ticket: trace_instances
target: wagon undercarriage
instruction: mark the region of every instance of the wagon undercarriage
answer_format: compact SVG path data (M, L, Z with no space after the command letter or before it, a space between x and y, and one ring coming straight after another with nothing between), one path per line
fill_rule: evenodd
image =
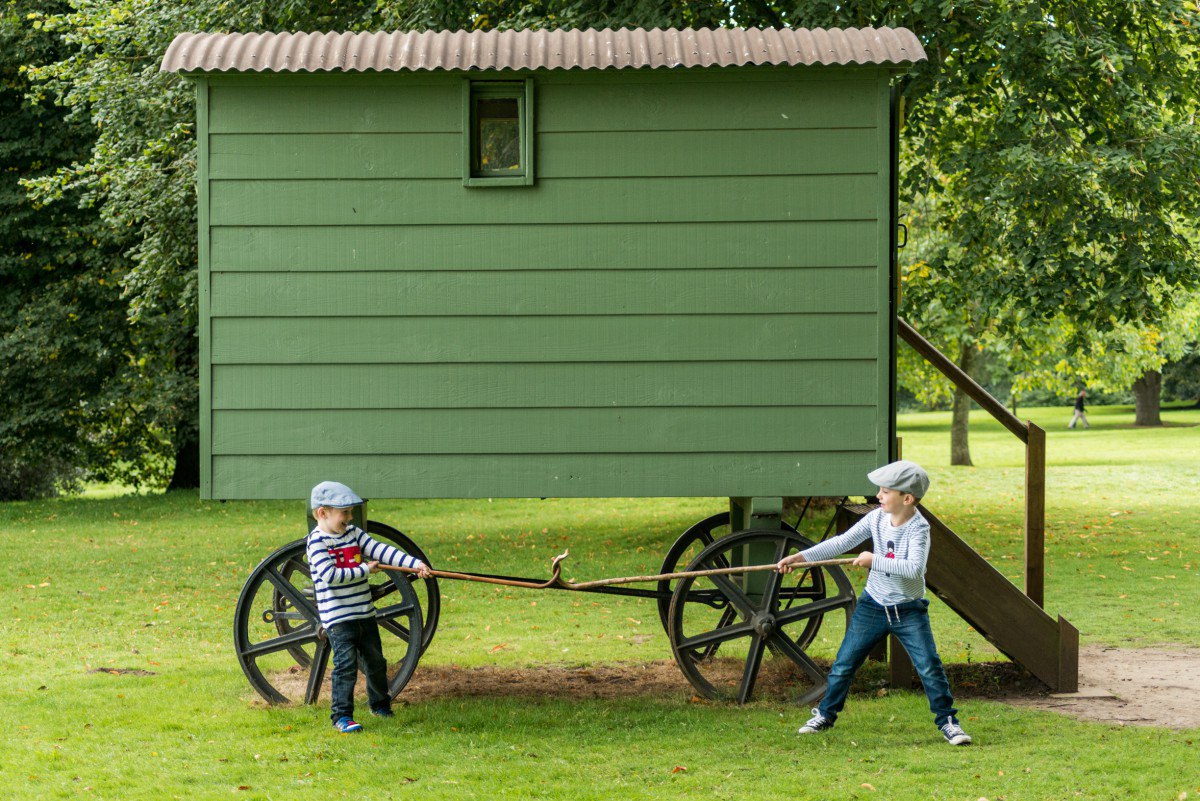
M825 671L806 653L827 614L845 614L847 622L855 601L853 588L839 565L824 565L784 575L764 567L814 544L788 525L729 533L728 512L703 519L683 533L666 553L662 568L653 589L605 584L631 579L610 579L580 584L561 581L557 559L551 581L493 574L441 574L446 577L536 589L551 589L653 599L677 664L697 693L706 698L746 702L752 698L761 677L770 679L773 689L801 704L810 703L825 691ZM255 690L270 703L317 702L325 685L331 650L317 615L303 539L282 547L262 561L248 579L237 602L234 636L239 662ZM441 608L437 578L421 580L410 573L387 572L373 576L372 592L390 671L389 690L395 698L412 677L419 659L434 637ZM371 520L367 531L436 567L436 563L400 531Z

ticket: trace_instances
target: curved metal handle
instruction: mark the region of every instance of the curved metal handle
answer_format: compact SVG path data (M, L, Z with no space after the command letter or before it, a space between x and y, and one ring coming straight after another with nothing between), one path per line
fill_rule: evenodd
M903 223L897 223L898 228L903 230L904 237L902 242L897 245L897 249L902 249L906 247L908 242L908 230L907 226Z

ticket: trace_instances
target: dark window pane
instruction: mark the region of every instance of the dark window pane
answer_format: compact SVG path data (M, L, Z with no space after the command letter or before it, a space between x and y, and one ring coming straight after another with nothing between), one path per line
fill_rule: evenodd
M520 155L520 131L517 100L513 98L480 98L476 102L477 144L478 148L477 159L478 168L483 172L516 171L521 170Z

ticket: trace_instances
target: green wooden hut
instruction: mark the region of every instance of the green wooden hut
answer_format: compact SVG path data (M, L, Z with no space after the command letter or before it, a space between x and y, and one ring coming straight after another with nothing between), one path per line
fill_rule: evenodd
M197 85L200 276L202 494L207 498L296 498L324 478L345 481L366 497L726 496L844 495L871 492L864 474L892 457L895 252L893 77L926 56L914 34L902 29L816 30L723 29L331 34L183 34L171 45L161 68L186 74Z
M729 496L731 509L689 527L665 553L663 574L685 565L762 564L807 541L778 518L781 496L869 494L866 472L894 457L894 347L898 333L1026 443L1026 596L929 511L934 541L928 586L1006 654L1059 691L1077 686L1078 631L1041 610L1043 465L1041 430L1019 421L896 317L895 75L926 56L914 34L902 29L816 30L722 29L330 34L183 34L169 47L162 69L186 74L197 86L200 287L202 495L207 498L302 498L321 479L345 481L366 497ZM686 580L617 593L655 598L678 664L701 695L728 697L706 678L696 642L755 637L728 698L750 699L767 639L808 678L807 700L822 693L824 673L802 653L824 614L850 613L855 593L840 569L805 571L809 585L786 588L749 578L719 587L728 603L762 609L722 615L712 636L689 637L688 609L711 613L715 595L689 591ZM302 585L303 539L269 555L247 580L235 613L235 639L242 668L265 699L284 700L271 660L310 671L303 700L317 700L328 655ZM377 612L395 639L393 695L404 686L437 625L437 582L391 579L403 600ZM372 521L370 530L427 559L400 531ZM892 681L903 686L911 671L900 649L892 648ZM842 504L833 522L842 530L870 508Z

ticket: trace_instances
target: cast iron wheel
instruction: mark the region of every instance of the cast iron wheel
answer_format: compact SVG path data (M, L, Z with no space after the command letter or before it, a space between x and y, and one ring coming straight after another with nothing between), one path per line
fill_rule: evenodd
M436 578L422 580L412 574L407 574L408 581L418 588L417 595L421 603L423 630L421 654L426 651L435 633L440 611L440 594ZM287 596L276 589L272 598L273 623L280 636L291 634L296 628L305 625L305 617L295 610ZM368 521L367 530L374 538L394 546L430 565L428 557L411 539L398 530L376 521ZM390 579L390 574L382 571L371 576L372 601L378 606L380 599L395 591L395 586ZM307 561L302 558L292 560L279 569L282 576L293 584L296 571L307 574L308 566ZM313 646L294 645L287 649L299 666L306 668L311 664ZM313 598L311 582L307 582L304 591L307 598Z
M816 635L825 614L843 610L848 624L855 604L855 591L840 566L795 571L785 576L774 571L681 579L672 595L668 623L668 635L677 664L701 697L745 703L752 698L760 673L765 672L773 692L786 695L799 704L809 704L825 692L826 674L803 650ZM814 544L795 532L776 530L751 530L732 534L708 546L685 568L689 571L704 570L732 565L773 563ZM716 608L710 598L715 594L724 599L724 608Z
M678 538L667 552L660 570L660 574L676 572L680 565L687 565L703 550L717 540L730 534L730 513L726 511L711 516L692 525ZM658 583L657 589L663 596L658 599L658 610L663 628L667 630L671 598L665 594L673 592L675 581L663 580ZM781 530L796 534L796 529L781 520ZM716 565L722 567L729 565Z
M312 584L307 565L306 541L302 539L285 545L263 560L254 570L243 587L235 610L234 643L240 665L252 686L264 699L273 704L300 701L315 703L321 693L331 655L331 648L317 614ZM411 677L422 650L412 644L423 642L421 607L417 593L405 573L385 573L395 593L391 605L380 605L375 615L381 629L384 653L389 665L389 694L395 699ZM276 614L288 614L285 634L276 626ZM300 665L295 656L298 648L308 663ZM276 597L286 598L286 605L277 604Z

